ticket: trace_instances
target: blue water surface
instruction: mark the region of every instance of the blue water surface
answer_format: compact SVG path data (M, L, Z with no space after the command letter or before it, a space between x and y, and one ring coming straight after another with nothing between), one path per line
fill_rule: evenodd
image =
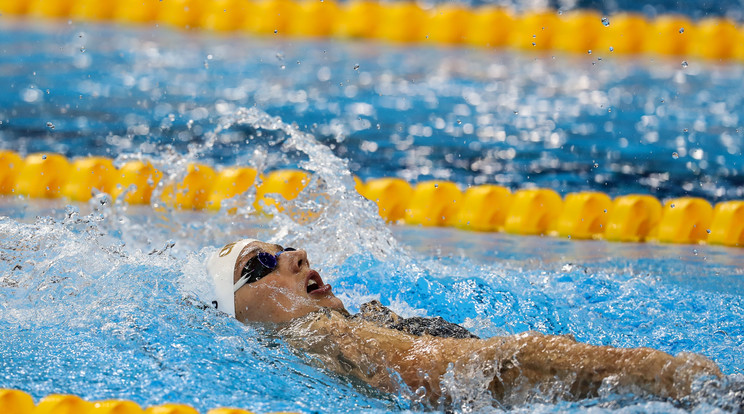
M362 178L398 176L413 182L434 178L451 180L463 185L495 183L514 188L536 185L561 191L598 190L614 195L641 192L664 198L691 195L715 201L744 198L742 160L743 115L742 65L698 61L688 57L614 56L608 51L596 51L590 55L522 54L499 50L389 45L371 42L344 42L221 36L199 32L174 32L167 29L132 29L76 23L27 28L35 23L8 21L0 36L0 73L7 92L0 96L0 146L22 152L55 151L69 156L137 154L159 158L165 146L178 153L206 141L218 118L240 107L254 106L310 132L348 162L350 170ZM245 161L246 140L256 138L254 130L247 126L222 135L203 156L209 163L231 165Z
M586 56L517 53L512 51L253 37L63 22L42 24L5 19L0 29L0 147L21 153L56 152L67 156L106 155L117 163L146 157L165 173L164 183L178 179L191 161L215 166L252 165L263 171L299 166L314 173L309 187L281 213L258 215L251 208L252 192L239 197L218 213L186 212L125 205L100 194L87 203L5 197L0 202L0 387L26 390L37 400L51 393L72 393L90 400L126 397L144 406L169 402L187 403L204 412L218 406L235 406L256 411L343 412L382 412L426 409L405 393L390 395L327 371L260 327L247 326L203 306L199 296L208 286L203 262L215 248L246 235L306 248L311 261L352 311L374 298L405 316L441 316L485 337L535 330L550 334L571 334L584 343L627 347L648 346L671 353L698 352L713 359L727 376L718 391L703 390L685 405L639 397L611 395L573 403L536 398L508 408L475 394L454 402L455 411L569 412L711 410L734 411L744 382L744 251L736 248L689 245L626 244L383 225L373 204L354 193L351 172L363 178L398 176L413 182L434 178L451 180L462 186L494 182L514 189L539 185L564 193L592 189L616 195L638 192L664 198L693 195L716 201L744 198L742 175L742 69L741 65L649 56L622 57L599 51Z

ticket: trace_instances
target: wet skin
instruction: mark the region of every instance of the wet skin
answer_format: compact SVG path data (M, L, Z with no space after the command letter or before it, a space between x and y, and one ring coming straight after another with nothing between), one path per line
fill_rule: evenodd
M350 320L337 312L327 312L298 320L280 331L293 346L317 357L323 362L323 367L347 375L352 375L384 391L399 392L401 383L390 372L395 371L411 392L424 387L426 400L434 407L448 404L452 398L443 382L448 373L465 378L482 377L480 387L498 401L508 405L521 404L538 394L546 398L573 400L598 396L601 386L620 393L649 394L665 398L679 399L690 394L692 384L699 376L722 377L716 364L701 355L682 353L675 356L649 348L617 348L579 343L569 336L544 335L536 332L484 339L460 339L435 337L427 335L417 336L375 325L366 321ZM455 387L473 387L473 382L466 382Z
M333 295L330 285L325 284L316 271L311 269L304 250L282 252L279 256L277 269L263 278L240 288L235 294L236 318L243 322L272 322L291 345L321 359L324 367L342 374L354 376L384 391L398 392L402 382L411 390L426 389L425 397L434 407L451 400L441 381L449 370L483 373L483 387L496 399L507 404L527 401L533 393L547 393L563 399L575 399L596 396L601 386L611 385L621 392L643 392L661 397L680 398L690 394L692 381L702 375L720 378L722 374L716 364L703 356L685 353L674 356L649 348L617 348L579 343L569 337L548 335L532 332L510 336L485 339L460 339L435 337L427 335L417 336L375 325L367 321L350 319L341 301ZM236 263L234 281L238 280L245 264L261 250L274 254L282 250L281 246L253 241L243 249Z
M235 294L235 308L236 318L242 322L266 322L283 323L319 310L324 308L345 311L342 301L334 296L331 286L323 282L317 271L312 270L304 250L282 252L278 257L276 270L256 282L243 285ZM283 250L281 246L256 241L246 245L238 257L234 273L234 283L240 278L241 272L246 263L260 251L275 254Z

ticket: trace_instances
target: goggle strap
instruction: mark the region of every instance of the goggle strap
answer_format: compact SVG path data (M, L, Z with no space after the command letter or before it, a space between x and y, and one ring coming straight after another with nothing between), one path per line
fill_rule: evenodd
M243 276L234 284L234 289L233 293L234 293L247 283L249 277Z

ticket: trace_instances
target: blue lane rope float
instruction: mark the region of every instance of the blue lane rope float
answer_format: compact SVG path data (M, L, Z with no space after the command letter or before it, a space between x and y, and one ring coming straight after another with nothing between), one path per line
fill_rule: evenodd
M482 185L469 187L463 192L455 183L446 181L425 181L412 186L401 178L373 178L366 182L356 179L356 189L363 196L377 203L380 216L390 223L429 226L450 226L472 231L504 231L515 234L532 235L546 235L576 239L600 239L623 242L656 241L666 243L696 244L705 243L729 246L744 246L744 200L724 201L714 206L702 198L684 197L668 200L664 203L652 196L635 194L619 196L614 199L602 192L585 192L569 193L563 198L554 190L541 188L512 190L498 185ZM87 157L70 160L58 154L30 154L24 158L12 151L0 151L0 194L24 196L31 198L65 198L71 201L86 201L97 192L105 192L130 204L150 204L153 191L164 175L146 161L129 161L117 168L111 159L100 157ZM178 182L164 182L159 201L174 208L189 210L220 210L223 202L256 186L255 211L270 204L282 210L284 201L296 198L312 178L308 172L297 170L278 170L259 177L257 171L250 167L234 166L216 170L206 164L188 164L184 177Z
M562 13L553 10L513 13L507 9L487 5L479 7L445 4L427 8L410 1L382 3L366 0L354 0L347 2L305 0L301 1L285 0L148 0L126 1L70 0L0 0L0 13L4 15L24 15L36 18L62 18L83 21L112 21L127 24L156 23L175 28L230 32L243 32L258 35L315 38L319 37L376 39L396 43L412 43L490 47L508 47L523 50L575 52L585 54L592 50L608 54L635 54L670 55L717 60L744 61L744 29L731 20L724 18L709 18L693 21L682 15L668 14L650 18L634 13L620 13L606 17L596 11L580 9Z

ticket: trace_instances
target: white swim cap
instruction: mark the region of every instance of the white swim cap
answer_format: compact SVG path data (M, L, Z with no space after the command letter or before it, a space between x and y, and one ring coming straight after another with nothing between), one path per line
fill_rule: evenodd
M257 240L255 239L245 239L232 243L228 244L213 254L208 260L206 264L207 270L213 281L217 309L235 317L234 292L234 278L235 266L241 252L246 245Z

